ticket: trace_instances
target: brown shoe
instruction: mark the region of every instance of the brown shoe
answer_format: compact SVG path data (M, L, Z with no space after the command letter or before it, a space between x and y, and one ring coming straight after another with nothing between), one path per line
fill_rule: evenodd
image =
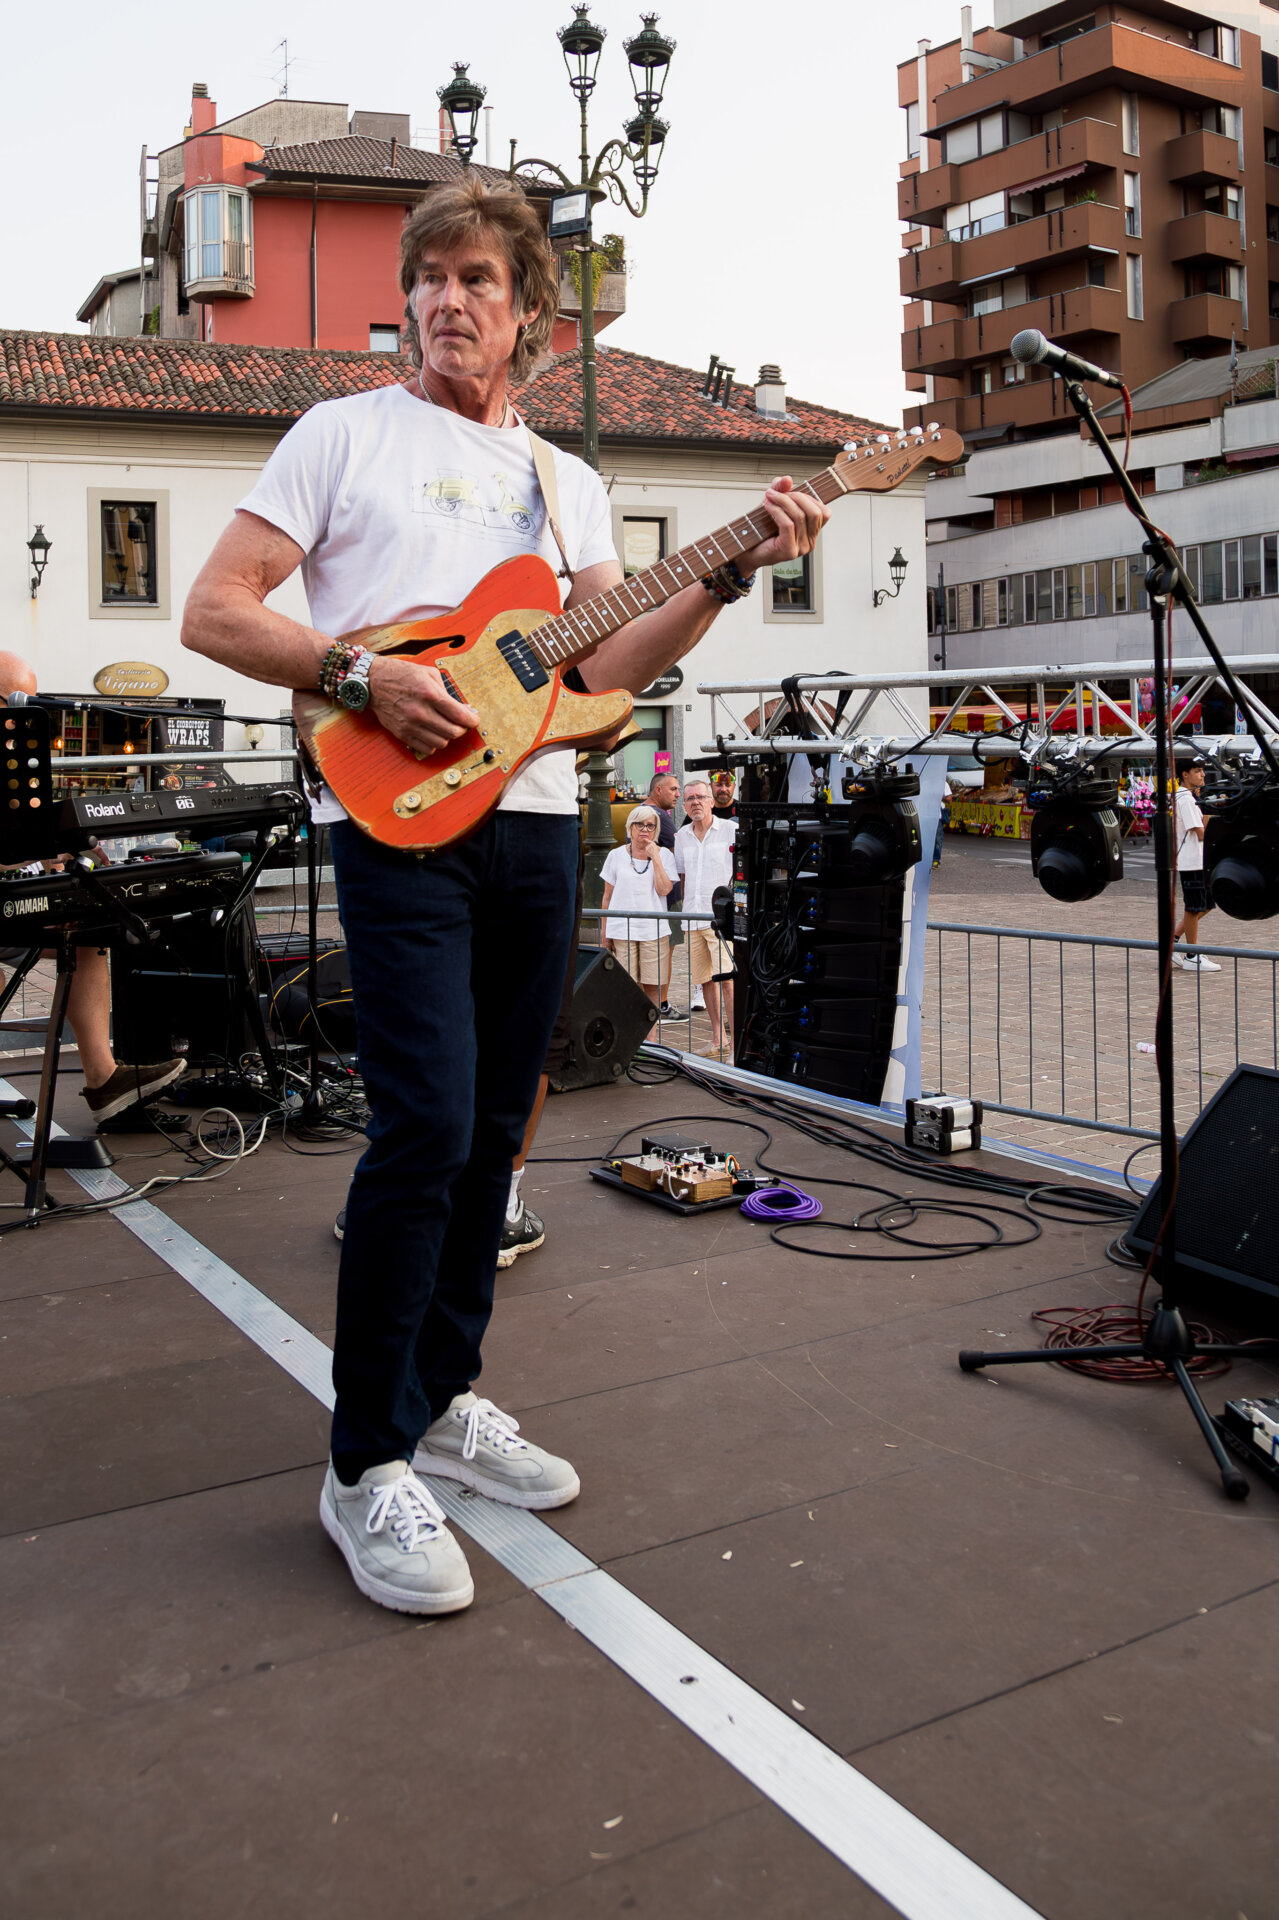
M186 1070L187 1062L182 1058L173 1058L163 1062L144 1065L118 1065L110 1080L94 1090L84 1087L80 1091L94 1119L100 1122L111 1118L135 1105L142 1105L156 1097L162 1090L178 1080Z

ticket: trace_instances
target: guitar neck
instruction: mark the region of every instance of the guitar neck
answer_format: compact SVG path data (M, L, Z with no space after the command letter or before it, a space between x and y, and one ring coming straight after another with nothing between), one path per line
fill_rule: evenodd
M761 507L695 542L579 606L565 610L527 635L528 647L547 668L564 666L594 650L603 640L639 616L653 610L724 562L734 560L772 535L776 528ZM832 466L795 489L827 504L849 489Z

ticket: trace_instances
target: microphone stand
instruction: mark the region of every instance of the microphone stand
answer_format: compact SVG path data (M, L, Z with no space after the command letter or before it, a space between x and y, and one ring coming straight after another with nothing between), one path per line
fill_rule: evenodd
M1184 608L1249 725L1272 772L1279 780L1279 763L1205 623L1171 541L1153 524L1079 381L1069 381L1066 394L1120 486L1124 502L1142 527L1150 566L1146 576L1152 627L1157 806L1154 821L1157 881L1159 994L1156 1022L1156 1055L1159 1085L1161 1218L1149 1269L1161 1295L1139 1342L1089 1346L1088 1359L1141 1357L1162 1366L1180 1388L1214 1458L1226 1496L1237 1501L1248 1497L1249 1480L1228 1454L1188 1369L1202 1351L1216 1358L1279 1355L1279 1338L1201 1349L1180 1308L1176 1253L1176 1205L1179 1176L1179 1145L1174 1103L1172 983L1174 888L1171 728L1168 679L1167 615L1172 602ZM997 1364L1063 1363L1061 1349L1041 1348L1022 1351L960 1351L959 1366L968 1373Z

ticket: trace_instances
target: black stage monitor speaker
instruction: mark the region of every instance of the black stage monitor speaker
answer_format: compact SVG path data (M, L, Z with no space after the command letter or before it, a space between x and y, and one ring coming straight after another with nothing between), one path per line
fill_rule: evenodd
M569 1057L550 1077L552 1086L561 1092L614 1082L621 1078L657 1017L656 1007L613 955L600 949L584 947L578 949L576 982L569 1017Z
M1182 1138L1176 1218L1177 1270L1185 1300L1212 1318L1214 1310L1224 1319L1260 1332L1279 1333L1279 1070L1240 1064ZM1143 1258L1149 1254L1161 1215L1160 1183L1155 1182L1126 1236L1128 1246Z
M241 908L213 927L203 912L163 923L158 941L145 947L114 945L111 956L112 1022L115 1052L122 1060L150 1062L185 1053L191 1066L237 1066L241 1055L257 1046L246 1012L246 998L256 987L251 918ZM242 870L237 862L225 892L228 907L238 891Z

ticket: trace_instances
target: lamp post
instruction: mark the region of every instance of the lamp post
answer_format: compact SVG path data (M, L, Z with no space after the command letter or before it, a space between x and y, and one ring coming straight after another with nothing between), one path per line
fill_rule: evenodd
M898 545L894 550L889 562L889 570L893 585L892 590L880 589L873 591L873 607L878 608L886 599L898 597L903 584L908 564Z
M583 426L582 459L598 472L599 450L595 333L595 288L592 208L607 196L637 219L645 215L669 128L658 114L675 43L657 30L657 14L641 14L641 32L624 42L637 112L624 124L624 137L610 139L592 161L587 110L607 32L589 19L589 0L574 0L574 20L557 32L572 92L579 104L580 131L579 176L576 182L552 162L532 157L515 166L512 146L511 178L526 170L544 187L549 174L563 191L550 202L549 231L551 239L570 237L581 264L581 312L580 329ZM597 907L602 897L601 865L614 843L610 806L610 755L598 750L588 755L587 860L586 901ZM462 151L454 116L463 98L457 89L466 69L458 67L455 80L438 94L453 127L454 144ZM630 166L640 198L633 200L620 170ZM476 113L484 92L465 81L477 96Z
M466 63L455 63L453 80L437 90L437 96L449 119L452 142L464 171L470 166L472 155L478 142L478 124L487 90L469 78Z
M513 179L526 170L544 187L548 175L559 183L563 193L551 201L550 238L573 236L573 247L581 261L581 339L583 418L583 459L598 471L599 451L594 315L595 298L592 206L607 196L637 219L645 216L669 127L658 115L675 43L657 30L657 14L641 15L641 31L624 43L637 111L623 129L624 138L612 138L591 160L587 106L593 91L607 31L590 20L587 0L575 0L573 22L557 31L571 89L579 104L580 146L577 182L551 161L529 158L510 168ZM438 91L462 165L469 165L485 91L468 77L464 64L456 66L454 79ZM638 204L632 198L620 169L630 166L639 195Z
M32 570L30 585L30 593L33 600L37 597L39 587L47 562L52 543L45 534L42 523L37 523L34 533L26 544L30 555Z

